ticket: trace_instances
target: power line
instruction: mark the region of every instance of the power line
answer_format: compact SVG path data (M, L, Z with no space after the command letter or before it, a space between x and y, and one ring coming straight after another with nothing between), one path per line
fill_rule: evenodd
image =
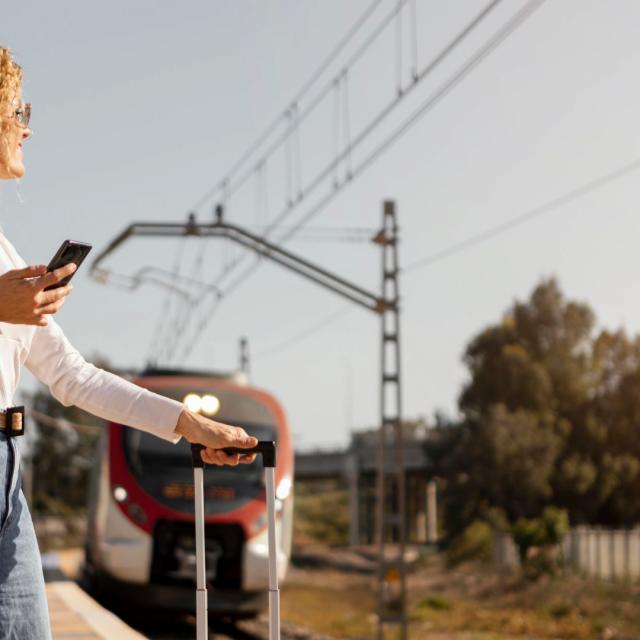
M422 69L413 82L381 110L353 140L340 153L336 154L332 161L309 183L302 193L303 198L308 197L319 185L323 183L340 164L346 160L393 111L399 103L407 97L423 79L433 72L449 55L455 48L459 46L498 5L503 0L492 0ZM325 207L328 202L334 199L346 182L350 182L359 170L361 171L364 167L356 171L350 170L348 180L340 184L334 185L334 189L312 209L315 213ZM271 224L272 230L292 212L288 207L280 213ZM401 6L399 3L396 13ZM541 2L545 0L537 0Z
M373 162L445 97L539 8L545 0L531 0L489 39L412 114L382 143L367 156L352 172L352 177L359 175ZM418 75L418 80L422 79L436 68L439 63L462 41L497 4L501 0L495 0L490 3L454 38L442 50ZM290 229L278 238L279 243L285 242L292 237L336 197L339 190L335 189L322 199ZM254 272L260 262L258 257L224 291L225 296L232 292ZM369 125L334 162L338 161L364 139L379 120L376 118L373 125ZM285 211L271 225L276 226L284 217ZM238 257L230 268L235 268L243 259ZM190 353L193 347L188 345L184 353ZM193 336L197 340L200 334ZM206 324L202 324L203 330Z
M310 90L330 65L366 22L375 10L382 0L374 0L338 44L305 83L295 94L289 104L296 104ZM231 168L220 182L206 192L195 204L191 210L197 210L215 194L229 184L230 179L262 145L278 127L282 121L283 116L279 115L264 131Z
M501 44L543 4L546 0L532 0L511 19L472 56L434 93L382 143L375 149L353 170L352 177L356 177L361 173L444 98L463 80L492 52ZM310 220L318 214L329 202L335 198L336 191L330 193L306 214L284 235L279 238L278 242L285 242ZM445 48L446 53L451 50L451 44ZM444 53L437 57L438 63L442 58ZM419 77L424 77L425 70ZM429 68L434 68L432 63Z
M630 163L584 184L512 219L483 231L466 239L420 259L409 264L402 270L406 273L434 264L523 225L566 205L573 201L582 197L603 187L611 182L640 169L640 159L636 159Z
M505 222L487 229L471 237L424 257L409 264L401 270L405 275L429 266L470 249L491 239L515 229L600 189L612 182L640 169L640 158L603 175L593 179L571 190ZM258 352L255 357L262 357L267 356L274 352L283 351L317 334L353 310L350 306L345 306L294 336L277 344Z
M353 141L349 141L344 152L337 154L334 158L307 186L300 194L296 204L309 195L343 162L349 162L348 180L351 180L350 153L357 147L385 120L401 100L407 97L419 82L436 68L454 48L460 44L497 6L503 0L492 0L478 13L420 73L415 76L413 84L397 96L374 117ZM387 15L359 48L344 65L343 70L328 83L298 118L298 124L317 106L326 93L342 83L350 67L362 56L402 9L407 0L399 0L392 11ZM227 277L239 265L245 262L246 256L240 255L226 263L221 273L212 282L218 289ZM265 233L266 238L287 217L294 211L294 205L289 201L284 210L280 212L270 224ZM231 186L225 182L225 199L233 194L254 173L253 168ZM258 166L262 165L266 160L288 137L288 131L265 151L258 162ZM322 201L318 210L337 194L344 185L336 183L330 197ZM226 288L230 293L244 279L243 275ZM244 273L251 273L256 261ZM349 104L345 103L345 114Z
M292 103L292 107L288 107L278 122L279 124L284 120L284 132L268 146L254 165L232 183L227 177L216 187L212 190L210 196L220 191L224 191L223 201L235 194L249 179L255 173L255 168L263 162L289 140L291 132L290 120L291 108L295 106L297 126L301 125L312 112L320 105L322 101L336 86L344 75L372 45L384 30L388 26L408 0L399 0L398 4L380 23L368 38L342 67L341 71L327 83L301 112L297 113L298 108L297 103ZM391 104L397 104L409 90L397 97ZM323 177L326 177L326 172L332 173L333 163L323 173ZM293 209L293 205L288 205L284 211L285 215ZM491 8L503 0L492 0ZM311 189L315 188L316 184L313 180ZM266 137L262 142L266 142L270 137ZM197 208L205 202L201 200ZM309 192L310 187L304 191ZM409 86L410 90L414 85ZM307 194L303 193L302 198ZM278 127L274 127L273 132Z
M290 338L259 351L252 357L257 358L261 358L287 349L303 341L321 331L330 325L356 309L351 305L341 307L341 308L324 318L324 319Z

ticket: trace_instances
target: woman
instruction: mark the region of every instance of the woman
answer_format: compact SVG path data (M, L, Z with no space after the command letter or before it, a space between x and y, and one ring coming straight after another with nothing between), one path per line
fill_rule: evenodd
M72 404L108 420L138 428L175 443L182 437L205 446L201 456L207 464L233 464L254 462L255 454L228 455L221 449L228 446L247 448L255 446L257 441L240 428L215 422L189 411L180 403L152 393L88 363L70 344L57 324L49 316L57 312L72 289L70 285L46 292L45 287L59 281L76 268L71 264L48 275L44 266L27 266L6 238L0 233L0 278L0 411L11 406L21 367L25 366L49 387L54 397L67 406ZM3 429L0 433L0 478L3 482L0 500L0 637L4 640L42 640L51 638L40 558L30 515L20 487L19 449L14 438L7 439ZM22 143L33 134L29 128L30 106L22 102L22 72L8 49L0 47L0 179L14 179L24 176Z

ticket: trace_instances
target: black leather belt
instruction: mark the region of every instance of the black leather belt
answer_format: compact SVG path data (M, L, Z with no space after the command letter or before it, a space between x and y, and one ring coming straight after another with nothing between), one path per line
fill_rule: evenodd
M0 412L0 431L4 431L7 437L12 437L24 435L24 412L25 414L24 406L15 406L7 408L4 412Z

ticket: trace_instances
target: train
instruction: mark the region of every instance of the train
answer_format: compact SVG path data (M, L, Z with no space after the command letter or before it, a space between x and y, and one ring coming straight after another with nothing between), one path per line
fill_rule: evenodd
M97 595L152 609L158 607L186 612L195 611L195 545L193 473L189 443L183 439L173 444L147 433L111 422L101 435L97 447L96 461L90 478L87 541L85 550L84 577L87 587ZM260 456L253 465L224 466L206 465L204 476L206 559L209 614L235 619L257 616L267 605L268 580L266 498L262 465ZM291 553L293 514L293 451L289 426L282 406L272 394L249 385L245 374L224 375L206 372L159 369L148 369L134 379L135 383L157 393L183 402L191 408L222 422L239 426L260 440L274 440L277 446L276 488L278 576L281 581L286 577Z

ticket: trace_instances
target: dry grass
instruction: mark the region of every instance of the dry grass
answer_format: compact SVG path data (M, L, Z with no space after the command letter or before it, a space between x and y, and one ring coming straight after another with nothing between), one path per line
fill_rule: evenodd
M317 632L339 638L370 638L374 628L375 620L372 615L375 607L375 596L370 579L360 577L353 580L344 580L343 576L335 572L317 571L292 571L291 578L282 588L281 608L283 620L309 628Z
M431 558L412 574L409 584L410 640L526 640L549 639L640 640L640 587L636 585L615 585L568 575L548 578L532 583L510 574L501 574L482 565L467 565L453 570L447 569L440 558ZM338 638L373 638L375 630L375 581L373 577L322 569L301 570L293 569L283 589L282 602L283 619Z

